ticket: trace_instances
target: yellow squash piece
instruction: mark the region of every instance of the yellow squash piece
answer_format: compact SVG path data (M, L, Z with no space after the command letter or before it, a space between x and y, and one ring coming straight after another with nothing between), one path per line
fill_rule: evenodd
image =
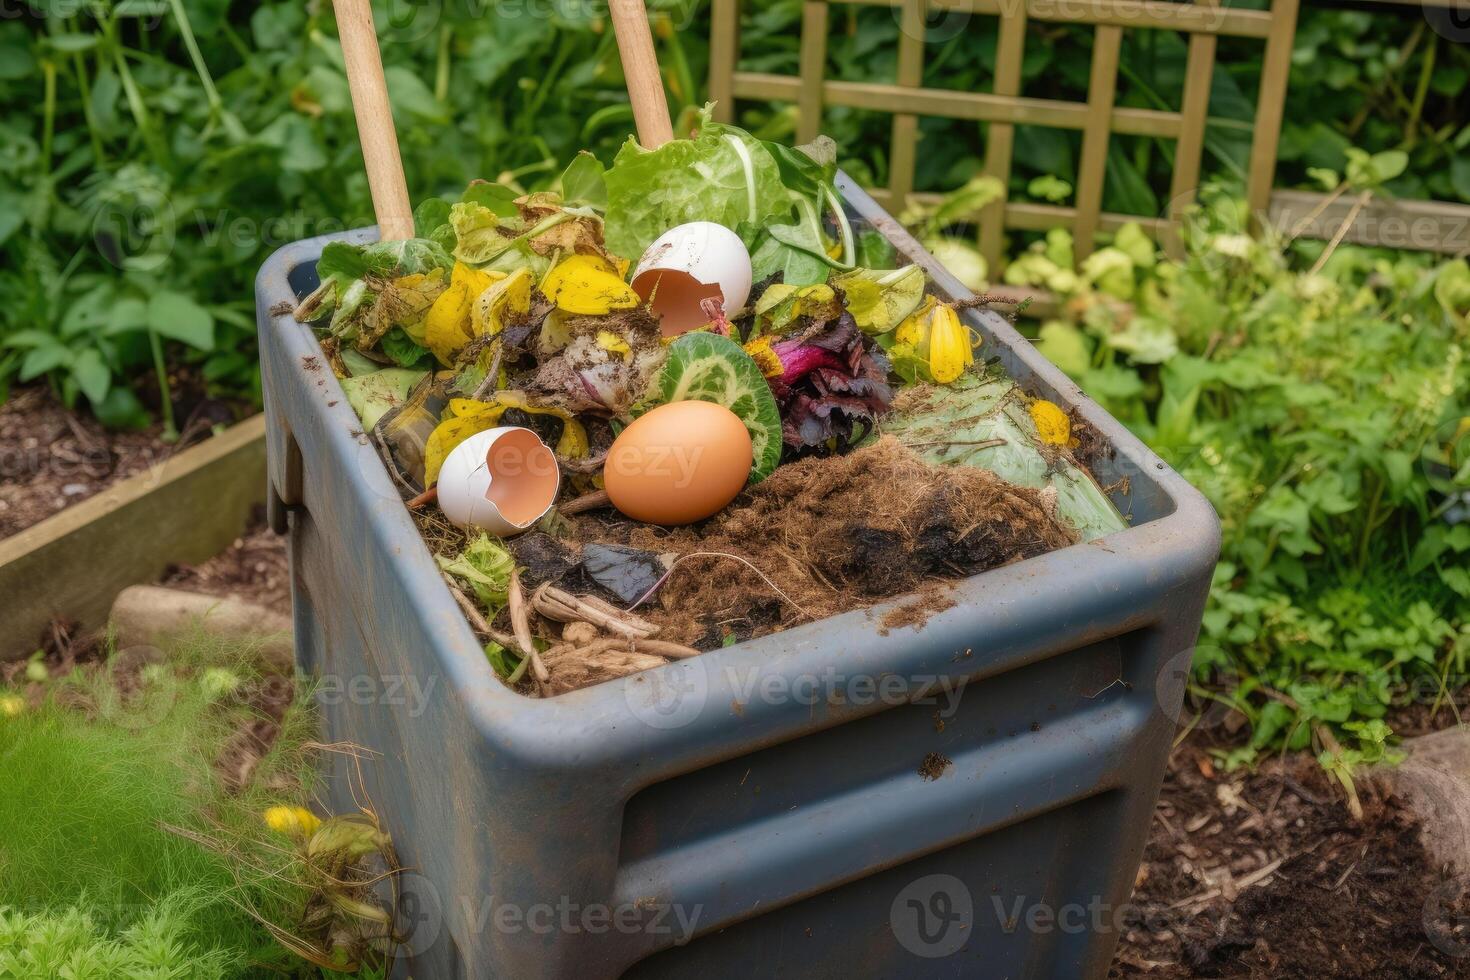
M504 273L483 271L456 261L451 276L449 286L435 301L424 318L422 343L432 351L442 365L451 366L458 351L473 338L472 315L476 299L495 282L506 277Z
M523 392L516 391L500 391L487 402L463 398L450 399L446 416L428 437L424 452L426 488L434 485L445 460L451 451L468 437L497 425L505 411L514 408L532 414L552 415L563 420L563 430L555 448L556 453L564 459L581 459L589 453L588 438L580 422L563 409L530 404Z
M624 282L610 263L598 256L577 254L562 260L548 272L541 287L546 296L562 311L580 315L604 315L615 310L635 308L642 301L628 284Z
M900 324L895 332L895 341L906 346L925 364L934 381L941 384L948 384L954 381L974 362L972 336L954 308L947 304L934 303L930 298L919 309Z
M931 317L929 339L929 361L931 372L938 383L947 384L957 379L974 360L970 333L952 306L942 304L937 306Z

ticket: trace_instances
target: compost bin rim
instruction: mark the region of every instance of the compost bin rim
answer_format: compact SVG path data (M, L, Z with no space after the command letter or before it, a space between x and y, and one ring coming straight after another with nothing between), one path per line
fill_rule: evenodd
M457 623L440 634L439 665L462 693L473 724L484 739L487 764L594 770L626 755L624 741L631 739L648 748L650 764L628 778L640 786L707 762L715 755L750 751L752 729L764 729L762 740L772 743L888 708L890 704L820 706L797 703L738 702L730 672L755 669L797 678L837 668L849 676L923 675L966 680L1155 624L1158 604L1158 596L1210 576L1219 548L1219 521L1208 501L1040 355L1008 322L991 312L971 316L997 347L1010 353L1065 408L1075 408L1171 505L1160 516L1112 534L953 582L954 607L928 617L918 645L910 628L877 633L881 618L913 596L893 599L544 700L524 697L498 680L401 499L394 506L370 508L366 516L383 534L363 536L394 541L409 533L418 546L398 553L393 566L403 592L418 595L426 620ZM293 270L315 261L328 241L376 241L375 227L302 239L276 250L262 266L256 283L260 311L294 292L289 281ZM334 374L327 369L323 383L313 387L323 433L336 466L360 466L361 426ZM941 290L957 296L968 293L863 192L843 183L850 205L910 258L921 262ZM689 681L702 693L698 718L665 728L642 707L641 694L667 684L683 690ZM285 360L297 371L322 354L315 332L286 313L260 317L287 349ZM864 625L863 643L835 665L829 655L831 636ZM974 636L987 636L1005 660L973 652ZM955 651L941 663L923 651L937 646ZM527 719L536 719L537 737L526 738ZM384 481L392 482L376 453L372 455ZM513 728L508 722L510 706L518 717ZM685 758L678 746L696 748Z

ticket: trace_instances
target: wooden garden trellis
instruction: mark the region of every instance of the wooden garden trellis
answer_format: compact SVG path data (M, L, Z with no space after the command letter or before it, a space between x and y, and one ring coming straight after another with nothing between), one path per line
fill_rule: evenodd
M1010 175L1015 125L1030 125L1082 131L1074 207L999 200L979 213L981 250L993 270L1000 267L1004 229L1043 230L1070 224L1078 261L1094 248L1094 235L1134 221L1170 248L1178 243L1173 233L1198 186L1218 36L1257 38L1265 43L1245 192L1251 211L1285 227L1313 208L1322 196L1292 191L1273 199L1273 181L1300 0L1273 0L1269 10L1232 9L1212 0L1184 3L1169 0L804 0L797 76L739 70L739 0L713 0L709 91L720 119L731 120L737 99L793 102L798 108L798 140L804 142L818 135L825 106L839 106L892 113L888 185L873 194L891 210L900 210L911 197L922 202L937 196L913 192L919 115L988 122L984 171L1006 186ZM934 10L1000 17L994 88L990 93L927 88L922 83L926 14ZM825 79L830 2L899 8L900 33L896 79L891 83ZM1125 28L1182 31L1190 35L1181 104L1177 112L1115 105L1122 34ZM1168 208L1164 215L1132 215L1104 212L1101 208L1109 140L1113 134L1175 139L1176 151ZM1021 94L1021 69L1029 21L1093 25L1096 29L1086 103L1036 98ZM1391 243L1455 252L1457 242L1470 233L1470 208L1434 202L1430 211L1411 203L1408 220L1430 223L1429 244ZM1373 241L1375 236L1358 234L1349 239Z

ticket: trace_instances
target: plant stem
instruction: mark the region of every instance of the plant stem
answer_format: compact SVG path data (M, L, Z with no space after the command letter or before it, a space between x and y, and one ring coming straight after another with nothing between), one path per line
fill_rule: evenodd
M442 103L446 102L448 96L450 83L450 51L451 31L449 25L441 25L437 54L437 58L434 94L435 101Z
M105 166L105 155L96 118L92 104L91 89L85 62L80 53L75 53L73 57L73 69L79 86L83 115L88 127L89 138L93 149L95 166L100 169Z
M212 117L220 120L232 141L239 143L247 142L248 137L239 122L224 107L198 45L182 0L170 0L170 5L186 48L205 93Z
M44 82L44 90L43 129L41 155L41 164L44 173L49 174L51 170L51 159L56 110L56 64L48 59L42 63Z
M159 385L164 431L161 437L164 442L176 441L179 435L175 422L172 403L172 394L168 379L161 340L157 332L150 328L148 333L155 371Z
M1345 236L1347 232L1371 198L1373 191L1369 189L1362 192L1356 200L1332 239L1307 274L1314 275L1320 271L1334 252Z
M856 262L854 238L853 233L842 203L834 188L823 183L822 190L828 198L833 209L833 214L840 231L843 250L843 263L850 266Z
M1412 103L1410 117L1405 125L1404 136L1404 148L1408 150L1413 148L1418 139L1418 131L1423 109L1436 60L1438 35L1436 33L1431 39L1422 64Z
M153 124L139 89L129 67L121 44L117 36L115 21L108 20L105 24L105 32L112 49L113 59L130 111L134 118L145 145L158 165L167 169L168 155Z

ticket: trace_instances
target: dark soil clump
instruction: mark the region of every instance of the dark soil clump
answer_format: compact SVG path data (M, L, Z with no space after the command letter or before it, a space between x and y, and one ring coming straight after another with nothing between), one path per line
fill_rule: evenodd
M930 617L939 612L955 607L956 603L950 595L950 590L943 584L936 583L922 589L913 599L888 612L882 619L878 631L880 635L886 635L893 630L907 628L922 629Z
M890 437L845 456L807 459L785 466L741 495L729 508L702 524L672 530L629 522L604 513L571 518L574 536L582 541L620 544L682 556L657 594L639 613L664 627L659 637L709 650L732 635L742 640L922 589L937 581L958 579L1074 543L1073 536L1035 490L1016 487L981 469L930 466ZM929 607L915 623L899 622L892 626L914 625L942 606L921 602Z
M940 753L932 752L925 756L917 771L919 775L927 781L931 781L939 779L948 767L952 766L952 760Z

